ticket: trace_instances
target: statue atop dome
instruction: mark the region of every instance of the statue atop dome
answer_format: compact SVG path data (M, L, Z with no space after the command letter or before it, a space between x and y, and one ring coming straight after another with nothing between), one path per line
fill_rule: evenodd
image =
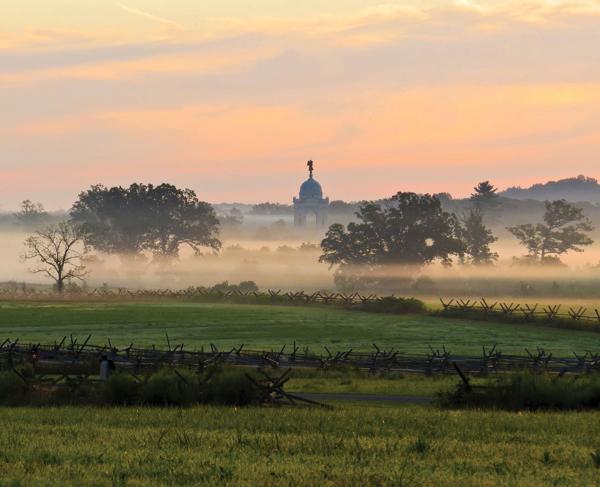
M309 178L301 184L299 193L299 197L293 199L294 207L294 222L296 226L305 226L308 214L314 214L316 219L316 227L324 227L327 223L327 216L329 205L329 198L324 198L322 188L318 181L313 178L314 162L310 160L306 163L309 170Z

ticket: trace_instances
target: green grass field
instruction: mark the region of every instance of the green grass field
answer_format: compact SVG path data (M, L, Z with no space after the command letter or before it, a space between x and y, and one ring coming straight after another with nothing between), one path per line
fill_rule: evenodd
M140 407L120 408L78 407L0 408L0 486L236 485L409 486L477 486L600 485L600 472L591 455L600 449L600 412L515 413L494 411L445 411L432 406L337 403L335 409L197 407L180 409ZM317 351L324 346L334 349L370 349L374 342L385 348L424 353L428 346L445 346L454 353L479 354L482 345L496 344L504 353L524 353L522 349L542 346L558 355L570 355L573 351L600 350L600 334L528 325L489 323L420 315L402 316L371 314L326 307L197 304L177 302L147 303L57 303L5 302L0 304L0 336L46 342L71 334L83 337L92 334L94 343L104 343L108 336L114 343L165 346L165 332L173 341L193 348L214 343L223 348L243 343L256 347L276 347L296 341ZM342 393L351 392L429 396L458 382L456 377L426 377L394 375L374 379L358 371L297 371L285 388L291 391Z
M285 389L291 392L340 393L350 393L432 397L439 392L454 388L460 381L456 375L449 375L429 377L418 375L408 375L401 377L357 377L343 377L333 378L326 375L309 377L302 377L294 371L291 379L286 385ZM481 380L477 378L472 380L472 384L477 385Z
M600 473L590 456L600 445L600 413L554 413L446 412L424 407L398 407L392 408L347 406L334 410L246 409L197 407L189 409L29 408L0 409L0 486L80 486L219 485L252 486L256 485L391 486L597 486Z
M316 351L325 346L334 349L372 350L372 343L407 352L426 353L429 345L437 347L444 345L454 354L479 354L483 345L496 344L503 353L524 353L524 347L532 349L540 345L556 355L568 356L587 350L600 350L600 333L558 329L534 325L472 321L423 315L394 315L372 314L327 307L318 307L217 304L198 304L178 302L150 303L93 302L89 303L33 303L5 302L0 305L0 337L20 338L24 342L51 342L71 333L82 338L92 333L94 343L105 343L108 336L115 343L126 344L166 346L165 333L171 338L172 343L185 343L186 347L199 347L214 343L223 348L244 343L248 347L278 348L295 340L302 347L307 346Z

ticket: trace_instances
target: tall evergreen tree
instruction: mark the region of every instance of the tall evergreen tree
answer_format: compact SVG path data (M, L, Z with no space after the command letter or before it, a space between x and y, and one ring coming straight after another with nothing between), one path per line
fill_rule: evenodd
M474 208L480 212L484 212L493 209L497 207L499 203L499 197L497 194L497 188L492 185L489 181L483 181L473 188L474 191L471 195L470 199Z
M490 264L498 259L498 254L490 250L490 245L497 240L490 229L485 226L481 212L476 209L472 209L466 217L462 219L461 235L464 243L464 262L475 265L481 265Z

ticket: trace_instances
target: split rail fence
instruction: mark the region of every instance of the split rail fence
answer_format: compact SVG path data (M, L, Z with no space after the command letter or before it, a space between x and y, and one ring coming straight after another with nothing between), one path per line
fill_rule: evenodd
M576 307L564 307L560 304L553 305L523 304L511 302L489 302L482 298L480 300L454 299L445 300L440 298L443 313L462 316L493 317L508 319L521 319L527 321L534 321L539 320L549 322L560 320L594 323L600 323L600 310L587 308L582 306Z
M385 298L373 294L347 293L335 293L323 291L308 293L304 291L298 291L268 290L264 292L247 292L236 290L227 291L209 290L194 288L179 290L164 289L150 290L108 289L99 288L89 291L65 292L58 294L52 291L0 289L0 298L41 299L62 299L66 300L88 298L200 298L221 299L225 300L239 298L255 298L280 302L316 303L333 304L360 304L380 301Z
M600 353L591 351L576 353L571 357L555 357L552 353L540 348L533 351L525 349L524 355L504 354L495 347L483 348L480 356L454 355L444 347L437 349L430 348L429 352L424 354L406 353L393 349L386 350L373 345L373 351L356 351L352 350L332 351L325 347L320 353L297 345L285 346L278 350L260 350L248 348L242 345L228 349L220 349L212 343L209 349L192 350L185 349L184 344L173 344L167 335L167 347L162 349L155 347L137 347L131 344L126 347L115 347L110 340L103 346L90 344L91 336L82 341L71 336L53 344L25 344L7 339L0 343L0 368L16 370L16 365L28 363L36 370L65 377L75 374L96 374L100 360L110 360L117 370L127 370L133 373L142 373L164 367L179 367L202 371L212 366L225 364L262 369L280 369L296 368L325 370L338 367L349 367L374 373L391 372L427 374L452 374L454 362L466 373L486 375L495 372L530 369L562 374L569 373L581 374L600 371Z

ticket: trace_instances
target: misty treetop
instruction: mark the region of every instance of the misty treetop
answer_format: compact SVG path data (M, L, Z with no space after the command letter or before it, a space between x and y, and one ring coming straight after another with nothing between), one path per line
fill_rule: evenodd
M218 250L222 244L218 238L219 221L214 210L210 204L199 200L194 191L190 189L181 189L169 184L156 185L133 183L128 188L118 187L107 188L102 185L96 185L81 193L71 210L71 217L84 231L86 244L102 252L111 253L136 254L148 250L161 257L177 257L181 246L188 245L198 254L203 247Z
M489 210L495 209L499 205L497 190L489 181L483 181L473 188L474 191L471 195L470 200L474 208L480 213Z
M570 251L583 252L582 247L591 245L594 241L586 234L594 229L590 220L583 214L583 210L574 206L563 199L545 203L544 223L517 225L508 229L528 251L530 260L543 262L558 261L560 256Z
M387 264L422 265L438 260L446 264L452 262L452 256L461 256L464 252L464 245L460 237L460 225L455 215L443 211L439 199L428 194L423 195L407 192L400 192L384 203L365 202L361 204L356 215L359 221L349 223L346 228L339 224L331 225L321 244L323 253L319 261L343 267L353 265L374 267Z
M20 210L14 214L17 223L27 229L32 229L48 223L48 214L41 203L35 203L28 199L23 201L22 201Z
M481 265L490 264L497 260L499 256L498 253L494 252L490 249L490 245L498 240L493 234L491 230L484 225L483 216L481 211L476 208L470 211L467 216L462 218L460 232L464 247L464 251L463 262L475 265Z

